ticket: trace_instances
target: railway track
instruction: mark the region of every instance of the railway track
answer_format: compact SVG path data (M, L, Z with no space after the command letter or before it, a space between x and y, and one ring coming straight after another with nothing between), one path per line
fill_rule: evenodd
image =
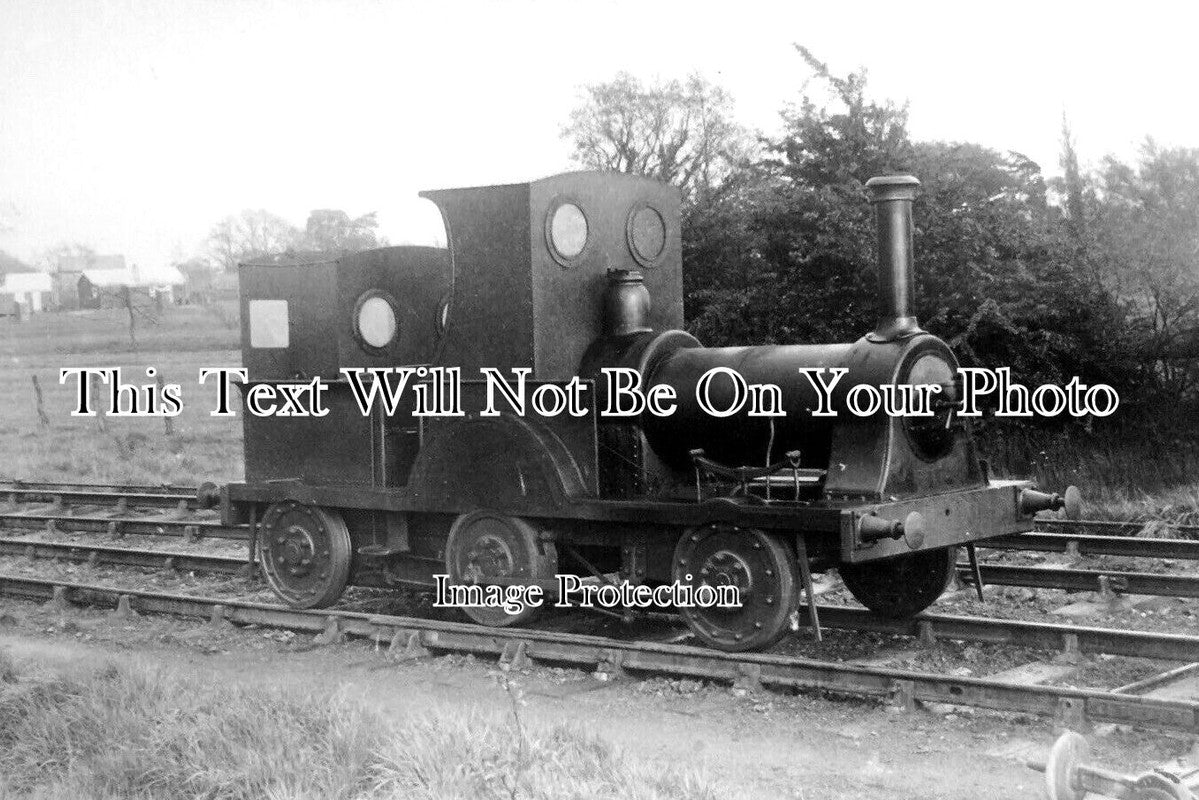
M490 657L516 669L536 662L590 669L603 678L631 675L684 677L756 688L826 692L841 695L875 698L910 708L917 702L970 706L1053 718L1072 729L1105 723L1199 734L1199 703L1138 695L1129 692L1025 684L984 678L956 677L906 670L760 654L732 654L681 645L611 639L570 633L487 627L470 624L332 610L304 611L226 599L140 591L0 574L0 595L50 603L64 611L77 604L116 609L118 613L166 614L220 623L249 624L318 634L318 641L333 642L347 636L370 640L400 659L455 652Z
M980 572L984 585L994 585L1063 590L1069 592L1095 591L1105 594L1147 595L1165 597L1199 597L1199 574L1167 574L1114 570L1098 570L1051 566L1029 566L980 563ZM969 564L959 563L957 567L959 576L964 583L973 584L972 570Z
M1199 597L1199 575L1180 575L1114 570L1089 570L1060 567L990 564L985 562L979 565L984 584L1065 590L1070 592L1093 591L1104 593L1185 597ZM75 515L42 510L21 512L0 512L0 529L19 531L42 529L52 532L79 533L105 533L112 536L134 535L179 536L190 542L205 538L245 541L249 533L245 526L223 526L219 522L181 518L117 518L100 515ZM997 545L999 549L1010 550L1022 549L1055 552L1071 552L1068 542L1047 538L1059 536L1078 543L1077 549L1088 554L1171 558L1199 560L1199 552L1191 546L1199 543L1186 540L1128 540L1134 545L1126 550L1112 546L1108 540L1123 541L1122 537L1087 537L1053 534L1024 534L1031 538L1032 548L1019 548L1019 537L1011 537ZM959 575L966 584L974 581L969 564L958 564ZM0 547L0 554L19 554L16 540ZM72 544L73 549L89 549L98 553L100 548ZM40 547L53 549L50 543L41 543ZM1036 547L1047 539L1049 544ZM1090 539L1103 539L1093 544Z
M0 480L0 494L16 490L23 491L51 493L65 491L98 492L118 495L127 493L142 494L173 493L181 496L194 497L198 490L198 486L169 484L94 484L90 483L33 481L17 479Z
M177 486L122 486L55 483L9 482L0 485L0 529L17 530L44 529L52 532L101 533L113 536L132 535L180 536L189 542L204 538L244 541L249 537L247 526L224 526L217 520L197 518L197 488ZM979 567L984 584L1120 594L1199 597L1199 575L1164 574L1111 569L1089 570L1055 566L1023 566L983 563ZM990 540L979 548L1008 551L1064 553L1069 556L1107 556L1199 561L1199 539L1153 539L1124 535L1037 531ZM1064 528L1133 530L1132 523L1054 520L1046 524ZM958 564L959 575L967 584L974 581L968 565Z
M1047 519L1037 521L1053 532L1099 532L1117 535L1123 534L1128 535L1135 534L1145 528L1150 522L1098 520L1081 520ZM1199 537L1199 525L1193 524L1169 524L1168 528L1187 538Z
M82 545L57 542L34 541L28 538L0 538L0 556L21 557L32 559L58 560L95 565L100 564L188 572L197 572L217 574L240 574L248 572L248 565L245 558L211 554L200 554L172 551L138 549L91 544Z
M1093 520L1044 519L1037 522L1047 530L992 539L984 547L999 549L1158 558L1199 559L1199 525L1174 525L1171 529L1195 538L1150 539L1133 537L1146 523ZM41 503L60 512L8 512L0 515L0 522L17 517L32 519L65 519L75 506L111 506L115 513L132 506L195 510L199 488L194 486L89 484L18 481L0 481L0 506L18 507L26 503ZM224 538L246 538L245 527L228 528ZM204 535L218 535L210 532L223 526L208 522ZM90 521L84 515L73 518L83 523ZM170 526L177 528L187 523Z
M202 538L244 540L248 537L246 526L225 526L200 509L197 487L167 486L157 487L18 482L0 483L0 529L21 530L36 528L65 532L172 536L181 536L190 541Z
M190 542L203 538L245 541L248 537L248 528L244 526L225 526L216 521L197 519L184 515L177 516L157 515L133 517L94 513L78 514L58 512L45 508L36 508L23 511L0 511L0 529L19 530L44 529L51 532L92 533L115 536L132 535L161 536L179 536Z
M82 505L112 505L120 509L130 505L156 507L171 507L193 510L199 509L196 487L166 486L128 486L57 483L41 483L17 481L0 484L0 502L11 505L32 502L46 502L57 506Z
M1122 536L1036 531L1022 534L992 539L978 545L980 549L984 548L1015 551L1060 553L1073 557L1088 555L1099 556L1135 557L1186 560L1199 560L1199 539L1166 539L1144 538L1127 535Z
M911 619L890 619L876 616L864 609L849 606L824 604L817 609L821 624L825 628L906 636L928 643L941 639L990 643L1059 651L1068 656L1083 654L1101 654L1186 661L1199 660L1199 637L1049 623L1031 622L925 612ZM163 551L151 551L105 546L30 541L22 539L0 538L0 555L164 570L218 574L245 574L248 568L244 559L230 556ZM807 624L807 609L801 612L802 624Z

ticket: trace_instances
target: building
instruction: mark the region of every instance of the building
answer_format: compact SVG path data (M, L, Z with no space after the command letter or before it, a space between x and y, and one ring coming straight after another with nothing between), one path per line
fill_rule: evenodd
M77 293L79 308L94 309L123 305L122 291L134 281L127 269L96 269L83 269L77 280Z
M199 259L175 265L177 269L184 275L185 281L182 295L177 295L181 302L192 304L207 304L224 300L237 300L239 296L238 289L238 277L236 273L227 273Z
M79 276L77 286L78 307L88 309L123 307L126 303L126 290L140 297L147 297L158 306L175 304L185 282L183 275L173 267L165 267L144 278L136 264L128 269L84 269Z
M51 275L41 272L11 272L0 276L0 312L26 318L31 314L40 312L51 307L53 287Z
M90 255L63 256L59 258L56 270L52 275L54 285L52 303L55 308L67 310L82 308L79 292L79 284L84 271L118 272L127 273L126 261L123 255Z

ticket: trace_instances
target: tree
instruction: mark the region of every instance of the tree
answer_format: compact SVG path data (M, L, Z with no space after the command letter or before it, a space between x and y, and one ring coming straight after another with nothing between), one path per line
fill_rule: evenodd
M0 234L9 233L16 229L16 220L21 215L16 205L10 201L0 203Z
M1081 253L1085 252L1087 232L1086 184L1080 168L1071 128L1067 119L1063 113L1062 128L1062 153L1059 164L1063 171L1063 177L1054 181L1054 186L1064 197L1065 218L1068 231Z
M1141 378L1156 387L1173 403L1194 398L1199 389L1199 163L1199 148L1162 148L1150 139L1142 147L1138 163L1133 167L1110 157L1105 160L1099 175L1099 189L1094 218L1095 259L1101 280L1129 305L1141 328L1141 361L1148 368Z
M1119 307L1088 273L1071 268L1050 221L1046 183L1038 165L1021 154L999 152L974 144L911 141L906 128L907 108L869 96L865 72L836 76L806 48L796 47L813 76L799 102L784 113L784 135L768 143L764 159L740 173L744 186L684 231L685 283L691 329L707 343L849 341L872 328L880 313L875 270L875 225L863 185L872 176L910 172L923 181L915 207L916 310L923 325L949 341L967 365L1009 366L1024 379L1044 382L1076 374L1128 382L1118 332L1124 324Z
M1056 225L1048 203L1048 189L1039 165L1019 153L999 152L974 144L927 142L913 145L913 170L924 179L916 207L916 253L919 313L926 326L947 340L967 365L1008 366L1027 383L1066 382L1076 374L1087 383L1104 382L1123 388L1133 384L1126 338L1116 334L1126 328L1123 312L1113 298L1074 255L1074 239Z
M29 272L34 269L16 257L0 249L0 275L12 272Z
M646 175L678 186L685 200L713 193L753 148L750 138L733 120L730 94L695 74L682 82L675 80L647 85L623 71L611 81L584 86L584 100L573 111L561 135L573 143L575 160L586 168Z
M37 259L37 267L43 271L52 272L57 271L64 261L69 261L81 265L83 269L91 268L97 258L97 253L90 245L76 242L72 243L62 243L41 252Z
M692 330L711 343L842 341L858 337L878 316L873 263L873 223L862 185L873 175L908 170L912 149L906 133L906 110L888 102L876 102L866 96L864 72L838 78L804 47L796 46L825 96L820 102L805 92L799 104L784 111L784 135L766 143L765 158L739 171L730 200L707 218L718 228L698 235L703 241L723 240L717 259L684 262ZM741 241L728 240L735 233Z
M239 263L251 259L275 254L294 249L301 244L303 236L297 228L282 218L265 210L244 210L240 214L228 216L213 226L207 240L210 256L226 271L233 271Z
M377 234L378 223L374 212L352 219L345 211L338 209L318 209L310 212L306 225L305 238L305 247L315 251L329 253L355 252L379 247L381 243Z

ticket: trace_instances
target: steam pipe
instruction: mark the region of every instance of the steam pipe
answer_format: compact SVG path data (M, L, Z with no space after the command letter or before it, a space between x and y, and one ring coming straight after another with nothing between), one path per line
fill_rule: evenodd
M914 289L914 276L912 262L912 205L920 182L913 176L896 175L870 178L866 183L870 201L875 209L877 229L877 262L880 296L884 311L876 329L867 336L872 342L888 342L910 337L922 332L914 315L913 303Z

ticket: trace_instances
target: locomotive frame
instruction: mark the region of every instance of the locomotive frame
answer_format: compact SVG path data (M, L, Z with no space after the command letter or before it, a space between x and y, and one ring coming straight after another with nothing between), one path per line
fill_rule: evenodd
M867 185L878 217L880 284L888 314L857 343L707 349L683 330L679 200L676 190L655 181L623 174L569 173L529 183L423 193L441 208L449 248L391 247L309 265L247 264L241 267L242 341L249 386L328 380L330 414L319 418L243 417L247 480L204 493L227 524L249 523L252 552L275 591L293 606L318 607L334 602L347 584L433 587L433 575L446 573L456 582L553 585L553 575L569 571L592 581L734 583L742 592L739 610L683 610L683 617L703 643L729 651L766 648L794 626L801 592L813 603L811 572L837 564L854 596L879 613L909 616L937 599L953 569L957 547L1028 530L1039 510L1067 507L1076 514L1077 492L1039 493L1029 481L992 481L969 436L968 423L952 416L954 354L942 341L920 329L911 311L911 207L918 182L906 175L872 179ZM534 385L586 378L592 405L586 417L483 416L484 383L462 382L462 417L415 417L410 404L393 413L359 414L340 368L411 365L530 370ZM860 383L941 383L948 397L931 424L881 416L819 418L798 366L844 365L848 373L833 395L842 408L849 388ZM772 380L791 398L786 420L704 419L686 399L700 371L715 365ZM666 419L606 420L598 415L601 368L619 365L679 389L680 412ZM464 608L479 623L503 625L525 622L530 615Z

